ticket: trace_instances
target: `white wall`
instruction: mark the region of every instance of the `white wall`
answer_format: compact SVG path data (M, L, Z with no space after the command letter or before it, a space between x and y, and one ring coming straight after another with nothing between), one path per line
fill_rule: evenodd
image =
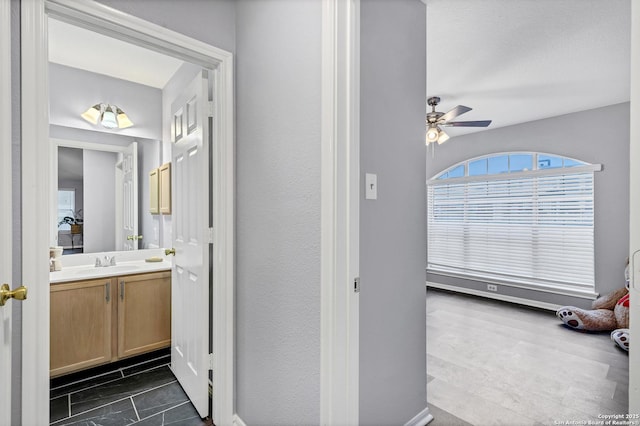
M115 229L116 225L115 174L115 167L117 160L117 154L110 152L83 150L83 166L84 188L92 188L84 193L84 233L83 238L84 252L89 253L114 251L116 243Z
M236 308L237 364L237 413L249 425L319 424L320 418L320 164L321 0L238 0L237 5L237 81L237 304Z
M603 165L603 171L595 173L594 195L595 217L595 282L597 292L605 294L624 286L624 268L629 246L629 133L630 120L629 102L587 111L455 137L442 145L436 146L434 155L427 158L427 177L431 177L450 166L466 159L493 153L513 151L533 151L549 153ZM591 300L534 291L504 286L500 286L500 291L506 295L561 305L572 305L590 309ZM486 292L486 283L428 274L427 280ZM595 123L606 123L606 131L603 136L600 132L593 131Z
M403 425L426 408L425 245L425 167L424 122L425 112L426 24L425 5L418 0L361 0L361 182L366 172L378 174L378 200L366 200L361 193L360 214L360 268L361 282L360 305L360 424L365 425Z

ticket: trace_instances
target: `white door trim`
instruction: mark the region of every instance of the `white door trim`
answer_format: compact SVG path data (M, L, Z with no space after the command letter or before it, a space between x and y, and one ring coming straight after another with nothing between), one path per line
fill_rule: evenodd
M5 247L9 247L7 255L0 256L0 284L8 283L13 289L15 286L12 280L12 260L11 247L13 243L12 232L12 137L11 92L11 2L4 1L0 3L0 91L3 95L0 104L0 193L4 195L0 205L0 239L3 245L3 253ZM6 375L0 387L0 394L7 396L0 403L0 424L11 424L11 413L12 403L18 396L11 393L12 380L11 375L16 373L12 367L12 345L0 341L0 359L12 374ZM0 323L6 332L12 333L11 322L12 318L11 301L0 311ZM13 336L8 336L7 340L11 342ZM6 193L10 196L5 198Z
M22 281L29 288L28 303L22 303L22 391L21 400L22 424L47 424L49 420L49 280L48 255L49 239L49 149L39 146L48 141L48 121L47 28L46 15L42 1L22 1L21 6L21 126L22 138L21 145L22 213Z
M321 130L321 404L320 425L357 425L359 421L359 294L354 291L354 281L359 274L359 173L359 84L359 33L360 0L324 0L322 4L322 107Z
M49 273L48 269L49 223L49 207L41 205L49 200L49 149L38 149L42 141L48 141L48 110L47 13L76 25L81 25L110 36L146 46L213 70L215 77L215 90L219 126L216 130L220 146L215 147L214 162L216 160L213 190L217 209L216 226L219 231L214 234L213 283L213 310L216 314L212 334L215 347L222 349L217 353L213 381L216 397L213 401L217 425L232 425L234 410L234 236L235 232L234 211L234 141L233 59L231 53L89 0L30 0L21 2L22 12L22 120L23 274L24 282L33 286L29 296L31 302L23 306L23 366L28 366L23 372L22 407L22 424L48 424L49 412Z
M631 7L631 68L630 111L631 120L630 135L630 243L629 252L631 276L630 289L630 323L636 331L637 336L640 329L640 255L635 254L640 250L640 223L638 219L640 212L640 194L639 190L640 168L640 123L634 119L640 112L640 49L640 5L636 2L632 2ZM636 343L640 339L636 336L636 342L630 346L629 359L629 413L640 413L640 346Z

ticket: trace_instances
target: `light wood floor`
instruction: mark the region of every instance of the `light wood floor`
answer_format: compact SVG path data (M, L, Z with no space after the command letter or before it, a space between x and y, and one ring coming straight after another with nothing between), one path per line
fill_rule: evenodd
M490 425L556 425L573 421L598 421L598 414L619 414L628 412L628 355L612 343L608 333L584 333L564 327L552 312L471 296L428 288L427 293L427 400L436 409L432 426L453 424L456 417L462 421L454 424ZM446 414L439 420L437 413L441 410Z

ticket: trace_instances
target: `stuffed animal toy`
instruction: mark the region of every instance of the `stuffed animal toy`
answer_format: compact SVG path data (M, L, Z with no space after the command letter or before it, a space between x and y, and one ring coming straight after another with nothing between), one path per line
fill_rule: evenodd
M629 308L628 279L628 262L625 270L626 286L611 293L596 299L592 304L592 310L586 310L571 306L566 306L557 310L556 314L559 319L567 326L574 329L588 331L612 331L611 338L618 346L627 351L629 346Z

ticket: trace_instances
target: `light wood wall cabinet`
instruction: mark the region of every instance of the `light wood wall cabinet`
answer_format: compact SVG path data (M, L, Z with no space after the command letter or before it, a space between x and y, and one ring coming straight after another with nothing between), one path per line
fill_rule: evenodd
M171 340L171 271L160 272L82 281L51 285L50 333L50 376L54 377L162 348L170 346Z
M152 214L160 214L159 205L159 169L157 168L149 172L149 212Z
M159 167L159 209L161 214L171 214L171 163L166 163Z

